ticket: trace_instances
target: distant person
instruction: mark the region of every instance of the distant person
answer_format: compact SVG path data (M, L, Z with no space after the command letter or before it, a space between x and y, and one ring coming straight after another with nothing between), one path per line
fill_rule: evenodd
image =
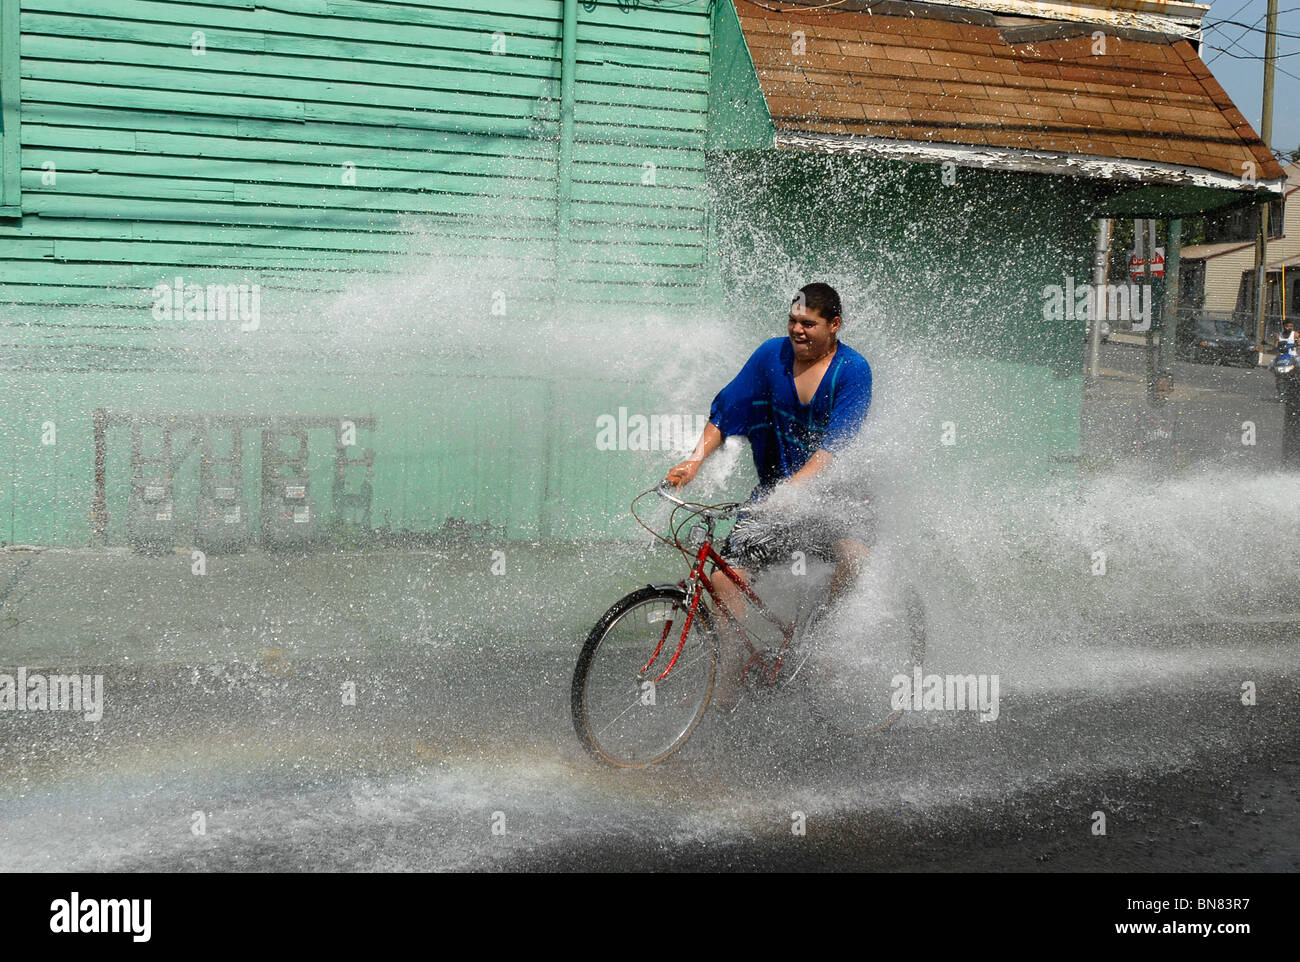
M1279 351L1283 350L1284 345L1294 353L1296 348L1297 338L1297 333L1294 328L1294 322L1290 321L1286 321L1282 332L1275 336L1276 340L1276 345Z
M866 358L837 339L843 313L839 294L826 283L806 284L791 303L786 337L772 337L757 348L736 377L715 396L703 435L690 457L670 470L665 479L678 488L694 479L703 461L731 435L748 436L759 482L746 503L777 510L794 507L807 496L806 483L826 470L839 451L858 433L872 399L872 374ZM795 550L836 564L830 597L832 603L853 583L869 553L865 543L849 536L849 522L828 518L782 524L772 519L772 510L755 514L743 509L720 553L749 580L749 570L790 558ZM743 663L743 644L725 629L717 699L724 708L735 704ZM744 611L743 595L727 577L716 570L711 577L713 586L730 610L739 615Z

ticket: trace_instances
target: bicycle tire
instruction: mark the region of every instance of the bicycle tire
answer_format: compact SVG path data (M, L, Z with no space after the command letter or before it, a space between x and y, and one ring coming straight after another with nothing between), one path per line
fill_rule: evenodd
M587 637L576 664L571 687L571 713L575 731L584 747L601 762L620 768L639 768L657 764L677 752L690 738L705 713L714 684L718 655L718 640L706 605L699 604L686 644L676 664L656 686L653 681L668 664L680 639L680 625L687 609L687 593L681 586L659 585L638 589L618 601L600 618ZM662 638L663 645L648 672L641 673Z
M862 736L878 733L896 722L904 713L903 709L892 710L889 700L889 683L897 673L911 674L913 668L924 664L927 625L924 607L919 592L908 583L896 592L896 609L876 627L876 632L865 640L853 639L849 642L866 651L863 657L826 657L826 641L809 640L803 644L790 683L802 697L814 719L823 726L839 735Z

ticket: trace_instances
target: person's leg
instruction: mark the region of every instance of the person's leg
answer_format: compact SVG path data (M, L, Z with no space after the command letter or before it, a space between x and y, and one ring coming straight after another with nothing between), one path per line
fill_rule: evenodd
M845 592L855 584L870 556L870 552L866 544L851 538L842 538L835 541L832 546L835 562L835 570L829 591L828 605L834 605Z
M742 639L728 619L719 611L714 618L719 640L719 663L714 697L721 708L728 709L735 707L739 700L741 676L747 652ZM721 601L737 620L743 618L745 609L744 597L739 587L719 570L712 573L711 582ZM748 582L748 574L742 569L733 566L733 570Z

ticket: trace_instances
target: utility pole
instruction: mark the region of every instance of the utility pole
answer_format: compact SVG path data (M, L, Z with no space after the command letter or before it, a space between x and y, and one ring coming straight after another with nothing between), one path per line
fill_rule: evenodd
M1278 5L1276 0L1268 0L1260 133L1265 149L1271 150L1274 82ZM1255 271L1256 290L1257 334L1258 344L1263 348L1265 336L1265 310L1267 247L1270 201L1266 199L1260 206L1260 226L1256 246Z

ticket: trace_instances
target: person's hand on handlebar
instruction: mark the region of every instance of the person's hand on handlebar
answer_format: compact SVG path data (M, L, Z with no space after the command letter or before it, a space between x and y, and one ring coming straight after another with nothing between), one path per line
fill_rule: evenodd
M694 479L704 459L722 444L723 437L719 429L713 423L707 423L700 439L688 460L684 461L670 469L665 479L675 487L680 487Z
M694 479L701 465L701 460L687 460L675 466L668 471L665 480L675 487L681 487Z

